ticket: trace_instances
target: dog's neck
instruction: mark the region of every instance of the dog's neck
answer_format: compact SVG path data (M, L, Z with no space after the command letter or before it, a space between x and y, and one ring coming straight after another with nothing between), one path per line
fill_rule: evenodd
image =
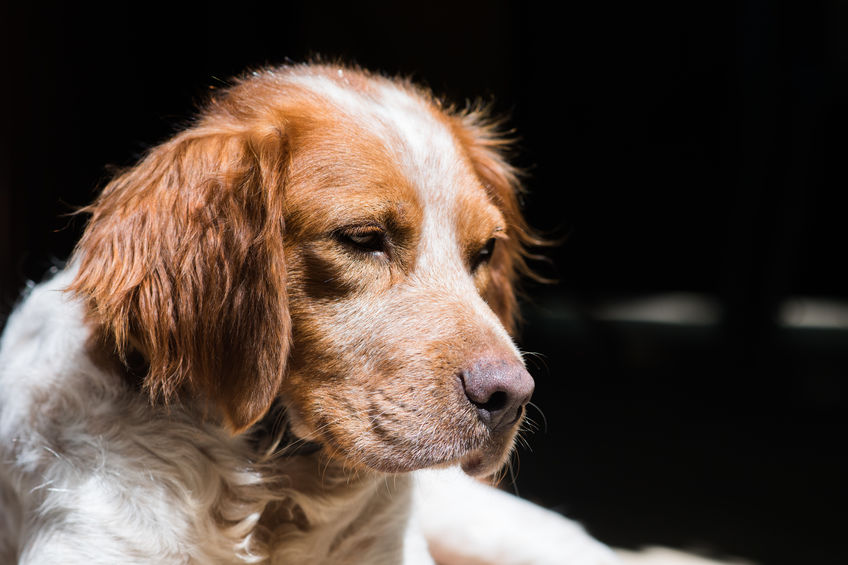
M389 475L363 470L355 471L339 459L328 456L319 444L300 439L291 432L283 405L280 400L248 434L252 446L260 461L275 497L264 508L255 532L272 557L271 563L309 562L333 564L348 563L354 554L361 563L397 563L402 561L403 540L410 501L410 475Z
M329 459L322 451L313 454L278 458L274 463L286 497L268 504L261 516L257 531L265 540L273 563L308 562L335 564L347 563L354 554L361 563L400 563L402 559L410 498L411 477L407 475L384 475L371 472L353 472L340 463Z

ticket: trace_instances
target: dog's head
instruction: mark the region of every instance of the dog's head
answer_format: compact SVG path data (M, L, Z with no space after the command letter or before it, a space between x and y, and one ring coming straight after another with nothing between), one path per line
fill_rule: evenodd
M456 462L475 475L493 472L506 457L534 386L510 337L516 311L514 281L524 266L524 246L533 239L518 210L516 175L500 154L504 143L480 111L455 112L413 85L338 66L297 66L254 73L213 98L193 126L151 151L138 165L114 179L89 209L93 215L75 254L80 268L72 289L87 301L93 320L121 355L131 349L142 353L149 367L143 382L154 399L169 401L188 394L209 404L210 414L236 432L248 429L280 399L296 435L317 442L346 465L394 473Z

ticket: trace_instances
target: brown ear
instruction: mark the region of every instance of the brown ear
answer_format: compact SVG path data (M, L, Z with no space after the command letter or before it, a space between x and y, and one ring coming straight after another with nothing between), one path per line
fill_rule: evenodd
M154 149L136 166L113 180L87 210L92 215L74 256L79 270L70 289L87 301L93 319L112 339L122 359L131 348L142 352L150 367L143 383L153 399L170 402L185 394L203 398L219 408L225 424L234 432L244 430L264 414L277 394L283 375L290 342L290 323L285 292L286 276L283 251L282 182L284 162L284 140L278 131L261 135L217 131L210 127L195 127Z
M504 154L512 143L499 132L499 123L489 118L487 110L476 108L459 114L456 119L454 130L462 143L479 179L506 219L508 239L494 249L496 255L491 262L491 282L483 297L510 333L514 333L518 316L516 283L520 274L537 278L527 265L528 249L533 246L548 245L547 241L535 234L522 216L519 198L523 191L517 170L506 161Z

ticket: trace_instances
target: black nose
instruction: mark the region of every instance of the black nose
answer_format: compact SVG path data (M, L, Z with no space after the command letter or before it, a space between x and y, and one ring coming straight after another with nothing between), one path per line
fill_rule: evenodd
M475 408L480 419L493 432L501 431L512 425L522 416L524 407L529 401L534 389L534 381L528 372L517 360L507 359L495 356L480 357L470 368L461 371L460 375L466 396Z

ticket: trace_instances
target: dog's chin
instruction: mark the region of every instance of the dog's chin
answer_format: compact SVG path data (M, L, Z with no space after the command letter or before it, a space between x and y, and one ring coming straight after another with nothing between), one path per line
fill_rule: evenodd
M343 468L353 471L372 472L383 474L401 474L429 468L443 468L459 466L467 475L478 478L485 478L496 474L501 470L508 459L511 449L493 445L447 456L443 454L432 456L423 455L419 452L416 457L405 451L396 452L378 450L368 453L361 453L353 456L340 450L336 447L319 441L313 445L320 445L323 455Z
M486 478L497 474L503 467L508 457L509 450L505 454L499 453L492 453L486 450L475 450L458 457L453 457L446 459L405 459L403 452L394 457L367 457L360 459L349 459L337 453L333 455L331 450L324 450L331 458L337 460L346 469L357 469L385 474L401 474L431 468L445 468L458 466L468 475L477 478Z
M508 457L494 456L486 453L476 452L472 452L462 459L460 463L461 469L468 475L477 478L486 478L497 474L504 466Z

